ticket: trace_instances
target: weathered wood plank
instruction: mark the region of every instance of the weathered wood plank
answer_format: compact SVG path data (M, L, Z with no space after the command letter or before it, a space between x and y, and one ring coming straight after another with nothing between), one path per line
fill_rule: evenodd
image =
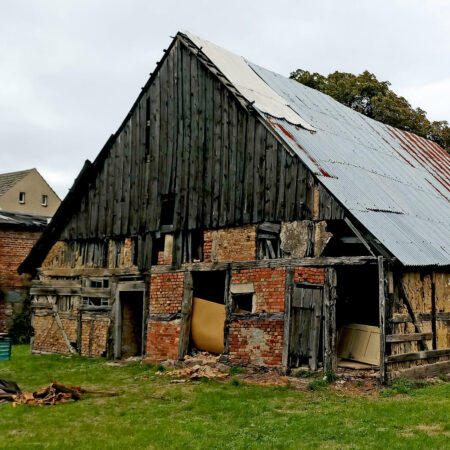
M394 343L399 342L419 341L422 340L429 340L433 338L433 333L411 333L409 334L396 334L386 335L386 342Z
M446 374L450 372L450 360L446 361L443 361L431 364L427 364L423 365L392 372L390 374L390 379L401 378L415 379L422 378L435 377L442 374Z
M389 356L385 358L385 362L388 363L409 361L425 359L434 358L444 356L450 356L450 348L446 349L432 350L427 350L416 352L407 353L394 355Z

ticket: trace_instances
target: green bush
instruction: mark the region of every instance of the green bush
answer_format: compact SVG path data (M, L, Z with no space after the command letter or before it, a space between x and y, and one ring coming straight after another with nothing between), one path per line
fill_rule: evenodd
M228 374L232 376L233 375L244 373L245 373L245 369L242 367L231 367L228 372Z
M408 395L414 395L415 391L423 388L429 385L429 383L422 381L403 379L399 378L394 380L390 388L385 389L381 391L381 397L392 397L399 394Z
M31 323L31 296L26 296L23 302L22 307L22 311L19 313L13 313L12 324L9 330L9 334L12 339L12 344L28 344L33 334L33 329Z
M307 389L311 390L312 391L316 391L328 385L328 383L326 379L318 378L312 381L307 385Z

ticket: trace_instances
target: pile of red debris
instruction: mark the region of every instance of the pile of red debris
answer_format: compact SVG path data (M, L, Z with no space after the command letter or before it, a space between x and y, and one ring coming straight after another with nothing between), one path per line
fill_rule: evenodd
M229 375L209 366L194 365L196 366L175 370L167 372L157 372L157 374L164 375L177 378L180 377L185 377L192 380L204 378L215 379L222 379L228 377Z

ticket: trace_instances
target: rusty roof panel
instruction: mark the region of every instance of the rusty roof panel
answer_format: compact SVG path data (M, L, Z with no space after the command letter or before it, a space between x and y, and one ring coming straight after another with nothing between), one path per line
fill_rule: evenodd
M274 90L288 101L292 109L315 128L315 134L293 125L284 120L264 115L268 122L319 179L366 228L393 254L406 266L450 265L450 156L436 144L410 133L399 130L368 118L342 105L327 95L248 62L255 72Z

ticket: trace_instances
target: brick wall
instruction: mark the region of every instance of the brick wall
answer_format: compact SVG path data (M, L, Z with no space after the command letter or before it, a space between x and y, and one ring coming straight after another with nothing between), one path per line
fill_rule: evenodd
M248 261L255 260L256 254L256 228L253 224L247 226L221 229L213 231L209 230L204 232L204 247L203 249L205 262L220 262L243 261Z
M70 353L65 343L62 333L53 316L49 315L47 316L34 316L34 337L33 350L46 352L63 353ZM61 318L62 325L70 342L76 342L77 338L77 319L67 319Z
M23 285L23 277L19 276L17 271L18 267L26 257L36 241L37 241L41 234L41 231L26 231L7 229L0 229L0 286L7 288L21 288Z
M176 313L181 311L181 306L183 295L184 272L178 272L174 273L151 274L150 295L150 314L165 313Z
M147 336L146 357L143 362L146 363L153 363L171 359L178 359L178 346L180 337L181 321L179 320L175 320L170 322L150 321L148 323Z
M314 268L296 267L294 270L294 282L305 282L317 284L323 284L325 281L325 270L322 268Z
M267 366L274 367L281 366L282 360L283 334L284 322L280 320L261 320L255 321L243 320L241 321L234 321L230 324L229 331L229 359L230 363L238 365L248 365Z
M253 269L233 270L231 284L253 283L257 299L256 312L283 312L285 299L285 268L257 268Z
M109 319L96 319L87 318L82 320L81 341L81 353L83 356L100 357L105 355L108 335Z

